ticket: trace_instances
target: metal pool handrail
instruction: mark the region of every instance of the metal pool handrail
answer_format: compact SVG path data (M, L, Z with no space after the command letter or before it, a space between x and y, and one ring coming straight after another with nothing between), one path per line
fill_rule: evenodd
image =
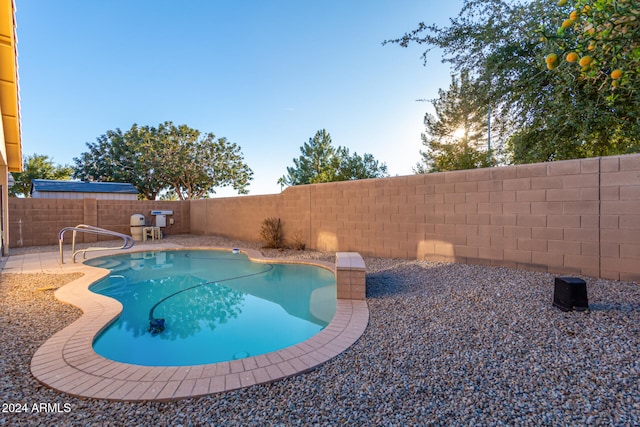
M64 233L68 231L72 231L72 260L74 264L76 262L75 258L77 254L82 252L84 260L86 252L93 251L127 249L133 247L134 241L132 237L128 235L105 229L83 224L81 224L74 227L66 227L60 230L59 237L60 263L64 265L63 256L63 247ZM75 246L76 234L77 232L118 237L123 239L123 245L117 248L111 247L92 247L75 251Z

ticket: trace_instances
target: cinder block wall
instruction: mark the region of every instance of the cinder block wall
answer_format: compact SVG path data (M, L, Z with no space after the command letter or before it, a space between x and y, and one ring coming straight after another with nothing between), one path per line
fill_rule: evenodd
M39 199L9 199L10 236L9 247L30 246L57 244L59 229L84 223L125 233L129 233L129 217L135 213L144 214L148 224L152 222L151 209L173 209L175 224L164 229L167 234L216 234L249 241L260 241L261 222L268 217L281 217L286 238L291 242L296 234L310 248L331 251L358 252L363 255L415 259L430 259L507 266L527 269L625 280L640 281L640 154L537 164L291 187L276 195L239 197L178 202Z
M287 189L283 194L259 196L241 196L230 198L205 199L191 201L191 234L215 234L248 241L260 241L260 230L264 219L272 217L281 218L285 237L291 239L295 233L301 233L301 237L308 245L311 240L311 231L309 227L311 217L309 185Z
M640 281L640 154L495 168L290 187L280 194L267 196L251 196L193 201L191 205L191 234L218 234L245 240L259 241L259 232L263 219L277 216L282 219L286 239L298 232L310 248L332 251L355 251L364 255L416 259L430 259L504 266L535 270L626 280Z
M167 234L181 234L190 232L190 205L188 201L177 202L165 201L140 201L81 199L77 200L53 199L9 198L8 203L10 221L9 234L9 247L50 245L58 243L58 233L62 228L84 224L96 226L126 234L130 234L130 216L134 214L144 214L147 224L153 224L152 210L173 210L174 214L170 217L175 221L173 225L168 224L163 231ZM97 236L80 233L77 241L84 242L97 241ZM70 242L71 235L67 234L64 239Z
M67 226L80 224L84 223L84 213L83 200L42 199L22 198L16 198L10 197L8 201L9 221L9 242L6 242L9 247L28 246L37 246L58 243L58 231Z
M600 228L600 264L602 277L640 282L640 155L603 158L601 165L600 194L601 205Z

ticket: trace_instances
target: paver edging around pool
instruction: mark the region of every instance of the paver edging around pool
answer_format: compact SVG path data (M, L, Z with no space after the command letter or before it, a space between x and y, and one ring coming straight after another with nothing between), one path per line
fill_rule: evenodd
M132 401L155 400L171 400L229 391L253 385L275 381L313 369L340 354L358 340L368 324L369 314L366 300L337 299L336 313L330 323L319 333L304 342L270 353L227 362L192 366L150 367L116 362L105 358L94 352L92 345L94 338L120 314L122 307L118 301L89 291L89 286L109 274L108 270L84 265L84 276L58 289L55 294L57 298L80 308L84 312L79 319L55 334L38 349L31 360L31 372L38 381L56 390L76 396L103 399ZM287 263L300 263L319 266L336 272L330 263L321 261L267 259L259 251L240 249L251 259L258 262Z

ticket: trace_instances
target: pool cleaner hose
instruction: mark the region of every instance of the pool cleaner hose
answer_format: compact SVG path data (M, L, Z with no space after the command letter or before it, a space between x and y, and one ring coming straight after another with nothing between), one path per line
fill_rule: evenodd
M199 287L212 284L217 284L222 282L234 280L264 274L270 271L275 267L271 264L266 264L267 268L261 271L255 273L247 274L219 280L204 282L176 292L165 297L158 301L149 311L149 326L148 331L153 335L157 335L165 330L165 319L161 318L154 318L154 310L162 303L171 298L181 293L198 288Z

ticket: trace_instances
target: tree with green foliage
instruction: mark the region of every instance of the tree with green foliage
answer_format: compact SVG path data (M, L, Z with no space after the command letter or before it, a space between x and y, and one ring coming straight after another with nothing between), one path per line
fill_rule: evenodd
M25 158L23 162L23 172L13 172L12 175L15 182L13 186L9 188L9 195L13 197L21 196L30 197L31 186L34 179L65 180L70 180L73 173L73 167L66 165L63 166L54 164L53 159L46 155L34 154Z
M211 193L215 193L215 188L229 186L237 190L239 194L248 194L247 187L252 178L253 172L244 162L240 147L230 142L225 138L216 139L214 134L208 133L203 135L198 131L190 128L185 125L175 126L169 122L160 125L157 132L161 135L159 153L164 160L162 168L158 170L159 175L176 193L180 200L202 198Z
M598 87L600 92L611 102L617 99L626 99L640 96L640 8L635 0L576 0L571 2L560 0L557 5L561 7L562 14L553 21L547 22L540 27L541 41L546 42L550 52L544 60L551 71L559 66L558 72L569 73L576 79L583 79Z
M86 144L89 150L82 153L78 158L74 158L75 166L74 177L86 181L111 182L120 182L131 183L139 192L141 198L148 200L155 200L157 195L169 185L157 174L158 169L162 167L162 160L159 154L160 139L156 129L148 126L139 127L135 123L127 133L119 129L109 131L97 138L96 142Z
M609 103L603 102L599 87L587 79L576 80L570 73L548 73L544 59L548 54L547 42L540 40L540 22L552 22L565 12L564 8L547 0L520 1L512 0L466 0L460 12L447 26L419 24L418 28L397 39L385 42L407 46L413 43L427 45L423 57L426 62L430 49L439 48L444 52L443 61L451 64L456 73L467 72L474 82L466 97L477 105L490 105L492 113L492 139L505 146L510 162L525 163L618 154L638 151L640 138L640 104L635 98L626 103L618 98Z
M465 71L459 77L452 76L452 82L448 90L439 89L439 98L431 101L435 111L435 115L427 113L424 120L427 132L422 134L422 141L427 150L421 151L422 161L413 170L418 173L436 172L477 168L490 166L490 156L488 152L488 109L486 105L474 105L474 99L468 99L466 95L471 89L473 82Z
M554 85L558 89L555 93L555 100L561 105L570 106L577 114L559 116L555 127L557 136L567 142L557 147L561 158L603 156L636 152L640 151L640 9L629 0L559 0L553 13L539 28L540 44L546 51L545 64ZM513 140L514 153L526 158L526 148L538 145L528 135L516 134Z
M294 167L287 167L287 174L278 180L278 184L296 185L373 178L387 176L387 168L385 163L380 164L371 154L365 153L363 157L355 153L351 155L346 147L334 147L329 133L323 129L318 131L311 139L300 148L301 154L298 158L293 159Z
M335 159L339 159L339 161L333 181L342 181L375 178L388 176L386 163L381 163L375 159L373 155L369 153L365 153L362 157L356 152L351 155L348 148L344 147L338 147Z
M185 125L176 126L171 122L165 122L156 127L134 125L127 133L117 129L99 137L95 143L86 143L89 150L74 160L76 166L74 177L86 180L121 182L128 182L135 186L144 199L153 200L163 191L170 190L181 200L202 198L215 191L216 187L231 186L241 194L245 194L253 173L244 162L240 147L222 138L216 139L213 133L204 134Z
M330 175L329 170L335 170L335 166L332 166L331 161L335 153L335 149L332 145L331 135L323 129L316 132L315 136L309 139L308 143L304 143L300 150L302 154L297 159L293 159L294 167L287 167L288 174L282 177L286 185L296 185L323 182L328 182L327 177Z

